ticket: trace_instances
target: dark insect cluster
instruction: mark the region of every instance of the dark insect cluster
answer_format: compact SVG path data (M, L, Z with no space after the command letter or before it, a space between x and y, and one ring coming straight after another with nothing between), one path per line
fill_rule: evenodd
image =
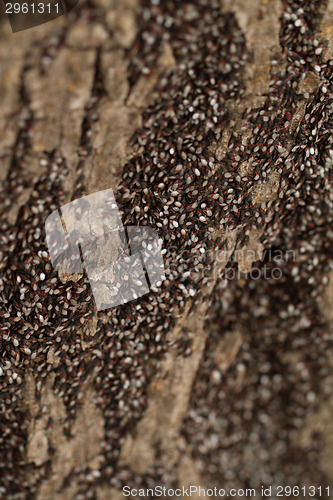
M70 440L72 424L82 403L82 385L93 372L97 403L105 420L102 467L92 470L87 466L73 469L63 485L80 484L77 500L96 499L95 487L104 483L119 488L126 484L150 487L159 483L171 487L177 482L177 470L162 470L157 453L155 468L142 478L117 463L125 436L143 416L147 402L147 388L169 346L166 336L188 304L194 308L205 299L209 305L205 327L209 332L206 350L192 393L190 406L182 432L192 451L197 466L206 482L229 487L302 481L307 474L318 485L327 481L323 473L311 473L318 458L320 439L305 457L291 441L310 410L315 410L319 391L330 396L332 383L326 361L332 341L320 314L318 301L327 284L332 254L332 61L323 59L324 47L314 35L325 1L283 1L280 35L281 52L271 62L271 78L264 104L257 109L247 108L243 114L245 142L239 132L232 131L225 156L220 160L214 152L226 129L233 130L237 119L232 109L244 96L243 70L252 58L234 14L222 12L219 0L182 1L142 0L138 18L139 33L129 53L129 82L132 87L142 75L149 78L167 44L171 49L175 62L160 75L155 90L157 99L143 114L142 125L131 138L135 153L124 167L116 198L125 225L154 227L162 238L167 278L159 290L99 315L93 337L89 330L96 313L87 277L63 282L50 264L43 227L47 216L66 201L63 183L69 171L64 159L52 152L39 163L43 174L28 180L24 174L33 126L33 113L29 107L29 96L24 96L24 105L17 118L21 130L7 177L0 185L1 220L0 273L1 326L0 349L1 412L0 431L0 498L17 500L34 498L39 482L52 473L50 461L39 465L25 462L29 417L28 411L20 406L27 374L32 373L36 380L36 396L40 397L45 377L54 376L54 393L63 399L67 413L64 431ZM226 231L235 231L237 248L247 245L252 231L262 231L262 247L294 251L297 258L283 262L281 280L217 280L212 297L203 297L202 291L212 278L213 252L226 249ZM224 373L215 354L226 332L241 332L242 346ZM75 199L84 193L83 165L90 157L89 130L95 118L87 108L80 148ZM170 347L186 358L192 355L191 332L184 328L182 338ZM265 202L252 195L257 186L266 187L275 179L278 185L275 198ZM11 211L23 189L31 194L17 215L16 225L9 222ZM320 82L313 92L301 92L302 85L313 73ZM97 74L91 102L96 102L103 90ZM304 115L296 132L293 128L294 119L303 105ZM229 268L237 265L231 255Z

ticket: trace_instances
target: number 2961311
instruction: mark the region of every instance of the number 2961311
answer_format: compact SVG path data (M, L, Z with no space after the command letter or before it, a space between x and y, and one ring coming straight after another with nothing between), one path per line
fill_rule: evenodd
M59 3L52 4L50 3L46 4L42 3L23 3L21 4L17 2L16 3L12 3L6 2L6 14L14 14L12 13L18 14L20 13L25 14L46 13L51 14L54 10L56 14L60 13Z
M20 2L16 1L3 0L5 7L5 12L8 16L13 32L20 31L34 27L52 20L64 14L73 8L78 2L78 0L33 0Z

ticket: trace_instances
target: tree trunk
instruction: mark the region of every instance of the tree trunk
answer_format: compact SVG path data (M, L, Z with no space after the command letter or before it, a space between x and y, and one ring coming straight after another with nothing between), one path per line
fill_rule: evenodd
M262 485L277 495L276 487L298 486L302 497L319 496L330 498L327 487L333 488L332 299L332 128L333 0L201 0L185 2L157 0L93 0L79 3L73 11L47 24L13 34L5 17L1 27L1 245L0 274L1 306L1 368L0 497L7 500L122 499L124 485L133 489L194 487L229 491L256 488L256 498L263 498ZM52 268L45 240L44 222L49 214L71 200L112 187L125 225L152 226L163 240L166 279L158 290L125 305L97 312L86 276L61 276ZM193 488L192 499L201 497ZM155 497L143 491L141 497Z

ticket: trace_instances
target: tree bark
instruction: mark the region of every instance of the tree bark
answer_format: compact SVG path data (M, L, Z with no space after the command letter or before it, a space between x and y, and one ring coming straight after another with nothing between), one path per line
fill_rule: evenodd
M260 486L333 486L332 371L332 285L331 262L332 224L331 169L332 161L332 115L333 1L302 2L277 0L235 0L162 3L134 0L82 2L66 16L32 29L12 34L8 21L2 21L0 54L1 66L1 281L2 391L0 499L121 499L125 483L133 488L199 486L207 488L256 488L256 497L261 499ZM125 224L152 225L165 240L167 278L158 295L97 313L85 276L61 278L50 264L42 228L48 214L73 199L112 187L123 212ZM193 153L185 138L201 141L203 153L194 151L207 165L196 179L198 203L202 192L212 202L207 228L202 228L200 207L186 212L185 181L179 210L188 240L197 233L205 251L194 260L195 244L187 247L170 214L162 209L179 179L168 171L167 196L151 178L161 171L154 163L144 184L143 173L155 150L163 166L162 146L177 143L169 123L183 113L177 100L200 94L202 88L213 90L209 99L223 99L220 129L214 120L214 102L203 99L197 107L206 122L212 120L211 133L194 116L179 133L184 145L178 152ZM278 251L293 251L297 257L279 264L283 277L277 281L251 277L251 269ZM272 139L258 160L255 148L261 149L265 122L257 117L265 117L273 125L264 140ZM233 189L239 175L243 188L228 206L227 189ZM206 190L212 176L219 184L219 200ZM311 133L317 149L307 155L293 149L302 144L310 151ZM225 280L227 269L239 270L239 279ZM140 210L137 215L127 192L136 194ZM212 81L211 64L214 68L218 90ZM183 251L185 263L176 260ZM194 269L187 280L181 275ZM145 201L152 212L144 213ZM305 165L310 154L314 163ZM184 77L192 69L193 79Z

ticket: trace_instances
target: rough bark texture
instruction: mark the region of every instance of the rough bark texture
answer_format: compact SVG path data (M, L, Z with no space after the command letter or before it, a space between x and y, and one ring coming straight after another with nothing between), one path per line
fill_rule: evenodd
M0 53L1 91L0 139L1 221L1 328L2 370L0 499L121 499L124 483L134 488L187 486L253 488L273 485L328 486L333 475L332 379L333 275L329 275L332 239L332 198L330 194L332 155L332 109L333 1L235 0L184 2L125 0L94 0L80 3L69 15L35 28L12 35L8 21L2 21ZM151 225L161 232L167 251L165 262L169 272L160 292L113 310L96 313L86 277L60 277L50 266L42 227L48 214L63 204L81 196L111 187L116 193L126 223ZM163 211L179 178L168 171L170 186L160 187L153 177L165 171L163 151L176 145L178 136L183 140L178 153L186 151L197 191L190 201L180 197L180 222L172 226L173 214ZM263 262L267 251L295 251L296 258L279 264L283 277L275 284L262 277L257 280L248 275L254 263ZM210 129L194 116L172 137L172 119L184 113L175 101L211 88L198 107ZM263 147L265 120L257 121L259 115L272 125L262 162L256 156L255 146ZM228 206L227 193L242 178L242 187ZM225 269L240 270L240 279L225 281ZM214 122L214 99L221 98L220 123ZM153 164L153 150L163 168L154 165L144 180L144 166ZM204 252L185 245L196 234ZM215 185L200 202L200 198L213 177ZM199 204L211 200L211 207L193 207L196 197ZM309 155L293 150L303 144ZM177 188L181 197L190 184ZM192 68L194 80L185 80ZM215 73L218 90L211 81ZM185 144L189 136L195 147Z

